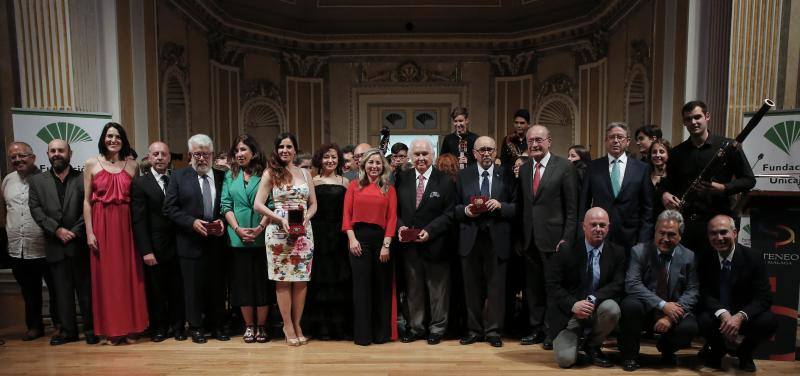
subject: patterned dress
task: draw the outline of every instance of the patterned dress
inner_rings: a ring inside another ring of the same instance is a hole
[[[306,235],[290,238],[284,231],[280,224],[272,223],[265,229],[265,235],[269,280],[295,282],[310,281],[314,245],[312,228],[310,224],[305,226]],[[288,217],[288,210],[301,207],[307,210],[307,204],[310,193],[308,183],[304,183],[286,188],[282,187],[273,187],[272,191],[275,207],[274,212],[283,218]]]

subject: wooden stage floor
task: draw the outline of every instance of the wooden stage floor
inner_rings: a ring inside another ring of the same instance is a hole
[[[30,342],[21,341],[22,332],[5,329],[0,334],[7,344],[0,346],[0,374],[27,375],[56,374],[138,375],[191,374],[237,375],[244,374],[317,375],[351,375],[358,374],[381,375],[476,375],[516,374],[537,375],[547,374],[604,375],[631,375],[617,366],[607,369],[590,366],[581,366],[568,370],[560,370],[555,364],[552,352],[542,350],[540,346],[523,346],[507,338],[504,347],[496,349],[483,342],[463,347],[455,340],[449,340],[435,346],[429,346],[423,341],[405,344],[399,342],[363,347],[347,342],[333,342],[313,341],[301,347],[288,347],[279,339],[266,344],[244,344],[238,336],[227,342],[210,341],[203,345],[169,339],[161,343],[153,343],[146,339],[132,345],[90,345],[80,342],[54,347],[48,344],[49,336]],[[713,374],[712,370],[695,364],[696,347],[679,352],[679,366],[675,368],[657,368],[656,350],[652,344],[643,344],[643,353],[648,354],[643,361],[644,368],[633,374],[640,375],[667,374],[671,376],[684,375]],[[800,362],[756,361],[760,373],[771,375],[800,375]],[[727,374],[741,373],[734,368],[734,361],[728,359],[723,363]],[[609,355],[616,359],[616,351],[608,350]]]

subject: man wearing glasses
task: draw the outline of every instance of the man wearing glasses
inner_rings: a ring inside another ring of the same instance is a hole
[[[361,143],[356,146],[353,151],[353,158],[352,165],[349,171],[343,173],[343,176],[350,181],[357,180],[358,178],[359,166],[361,162],[361,158],[363,157],[364,153],[372,148],[369,144],[365,143]]]
[[[173,172],[166,190],[164,202],[164,212],[177,226],[177,249],[184,282],[186,318],[189,324],[192,341],[200,344],[206,342],[204,329],[210,330],[212,336],[220,341],[226,341],[230,339],[223,325],[225,309],[225,294],[224,252],[225,248],[224,227],[220,210],[220,195],[224,176],[223,172],[212,168],[213,156],[213,142],[207,135],[196,134],[187,141],[191,158],[190,166]]]
[[[609,233],[608,240],[625,248],[627,253],[636,243],[648,243],[653,237],[654,228],[652,211],[654,194],[648,165],[637,159],[628,157],[626,150],[630,142],[627,124],[620,122],[612,122],[607,126],[605,144],[607,155],[592,161],[589,165],[585,174],[580,199],[579,213],[584,213],[592,207],[601,207],[608,212],[612,225]]]

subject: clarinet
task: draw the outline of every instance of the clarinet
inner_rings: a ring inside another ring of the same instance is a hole
[[[733,141],[724,141],[720,146],[714,156],[701,171],[698,176],[694,179],[681,198],[679,208],[682,213],[697,197],[698,187],[705,182],[709,182],[724,167],[727,156],[736,151],[740,148],[741,144],[758,124],[766,113],[775,105],[773,101],[769,99],[765,99],[761,107],[737,136]]]
[[[466,139],[462,137],[461,133],[456,132],[456,134],[459,140],[458,143],[459,156],[459,160],[461,160],[466,154],[468,146],[468,143]],[[459,168],[462,169],[466,168],[466,163],[462,162],[459,162]]]

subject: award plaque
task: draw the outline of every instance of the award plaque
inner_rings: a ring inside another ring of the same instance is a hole
[[[203,225],[208,233],[213,234],[217,234],[222,233],[222,232],[224,225],[221,225],[221,223],[214,221],[210,221],[212,222],[207,222],[203,224]]]
[[[289,235],[294,236],[301,236],[306,234],[305,228],[303,223],[304,221],[304,209],[300,208],[288,210]]]
[[[412,242],[418,239],[421,229],[415,228],[407,228],[401,231],[400,232],[400,241],[404,243],[411,242]]]
[[[490,199],[485,196],[472,196],[470,200],[472,207],[470,211],[475,214],[483,213],[488,211],[488,207],[486,206],[486,202]]]

